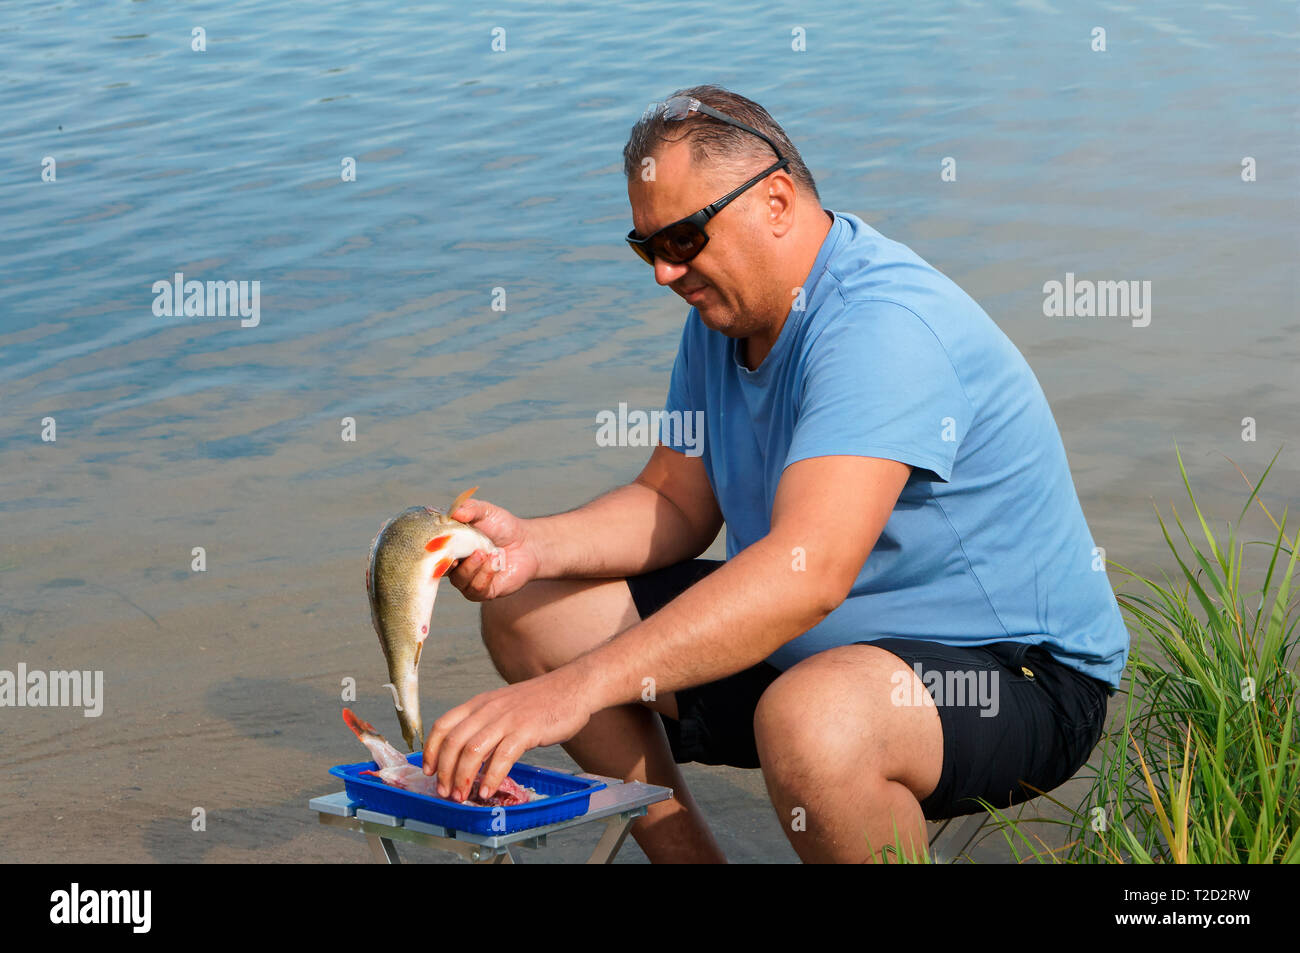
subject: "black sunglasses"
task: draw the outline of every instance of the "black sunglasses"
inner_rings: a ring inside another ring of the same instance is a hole
[[[767,142],[778,158],[777,162],[718,200],[689,216],[664,226],[646,238],[638,237],[634,228],[629,232],[626,240],[635,252],[649,264],[654,265],[657,257],[673,264],[681,264],[689,261],[699,254],[710,239],[703,226],[724,207],[755,184],[777,170],[787,168],[789,163],[769,137],[749,126],[731,118],[690,97],[679,96],[669,99],[658,107],[668,120],[683,120],[693,112],[698,112],[752,133]]]

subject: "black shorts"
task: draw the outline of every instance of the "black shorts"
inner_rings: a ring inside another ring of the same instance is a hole
[[[1039,646],[1007,641],[971,647],[955,647],[929,641],[889,638],[860,642],[884,648],[919,670],[940,715],[943,737],[943,765],[937,788],[920,803],[925,817],[932,820],[982,812],[977,796],[1002,809],[1047,792],[1069,780],[1087,761],[1102,732],[1111,686],[1061,663]],[[760,696],[783,671],[765,662],[709,684],[675,691],[679,719],[661,715],[675,761],[752,768],[760,767],[752,722]],[[723,562],[696,558],[627,580],[639,615],[645,619]],[[944,685],[953,698],[980,683],[996,692],[997,710],[971,702],[943,704]],[[946,672],[962,673],[963,678],[943,678]]]

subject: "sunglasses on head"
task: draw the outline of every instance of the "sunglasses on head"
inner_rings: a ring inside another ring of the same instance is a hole
[[[776,154],[778,161],[723,197],[691,215],[664,226],[645,238],[638,237],[634,228],[629,232],[626,240],[635,252],[647,263],[653,265],[658,258],[673,264],[681,264],[689,261],[699,254],[710,239],[703,226],[724,207],[755,184],[777,170],[787,168],[789,163],[769,137],[749,126],[725,115],[691,97],[677,96],[646,111],[652,115],[655,108],[668,120],[683,120],[696,111],[751,133],[766,141]]]

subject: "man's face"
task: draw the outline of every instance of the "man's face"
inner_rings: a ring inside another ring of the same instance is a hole
[[[760,305],[764,297],[764,270],[759,226],[754,217],[756,207],[760,216],[767,193],[765,182],[758,183],[730,203],[704,226],[710,240],[698,255],[684,264],[671,264],[657,257],[654,266],[656,282],[669,287],[697,308],[704,325],[732,337],[745,337],[767,324]],[[643,237],[718,200],[746,180],[744,176],[733,182],[718,182],[692,167],[688,143],[676,142],[665,145],[655,157],[655,180],[647,182],[636,176],[628,185],[634,228]],[[687,294],[703,288],[700,295]]]

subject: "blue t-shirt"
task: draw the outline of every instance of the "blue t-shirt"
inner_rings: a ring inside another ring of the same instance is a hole
[[[887,239],[855,215],[836,213],[805,286],[805,309],[792,308],[771,351],[752,373],[739,357],[738,341],[706,327],[693,306],[686,320],[664,410],[704,413],[702,459],[726,524],[727,559],[768,534],[776,489],[785,467],[801,459],[830,455],[857,455],[892,459],[914,467],[899,500],[845,601],[817,625],[772,653],[768,661],[782,669],[827,648],[885,637],[924,639],[955,646],[1015,640],[1040,645],[1069,666],[1117,687],[1129,650],[1128,633],[1077,497],[1059,432],[1039,383],[1019,351],[973,299],[903,244]],[[661,443],[685,451],[681,428],[662,426]]]

